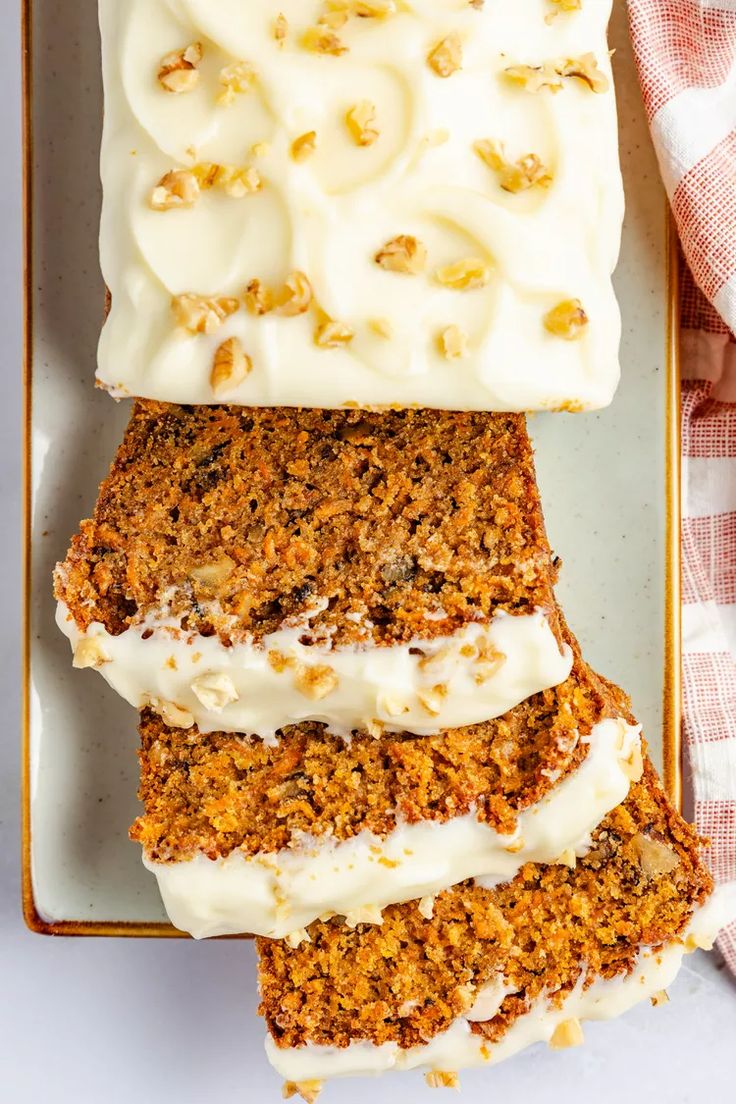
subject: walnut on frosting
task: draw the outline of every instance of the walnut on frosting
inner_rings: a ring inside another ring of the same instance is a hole
[[[332,348],[343,347],[351,342],[354,336],[354,331],[346,324],[328,319],[320,324],[315,331],[315,344],[321,348]]]
[[[257,76],[256,70],[248,61],[239,60],[223,68],[220,73],[220,84],[224,87],[217,101],[220,105],[227,106],[234,102],[237,95],[248,93],[255,83]]]
[[[307,312],[313,302],[313,292],[311,284],[307,276],[302,271],[296,271],[288,275],[283,286],[274,299],[274,306],[277,314],[287,317],[294,317]]]
[[[169,53],[161,59],[158,75],[158,80],[163,89],[169,93],[178,94],[190,92],[197,86],[200,77],[199,68],[203,55],[203,49],[201,43],[195,42],[183,49]]]
[[[374,126],[376,115],[375,105],[370,100],[362,100],[348,110],[345,117],[346,124],[357,145],[365,147],[371,145],[379,138],[379,132]]]
[[[480,258],[469,257],[442,267],[436,271],[435,275],[438,282],[444,286],[453,290],[469,290],[479,288],[487,285],[490,279],[490,269],[488,264]]]
[[[288,32],[288,20],[282,11],[275,18],[273,32],[275,39],[282,47],[286,39]]]
[[[427,60],[430,67],[440,78],[448,78],[462,67],[463,54],[461,38],[456,32],[451,32],[434,47],[428,55]]]
[[[245,352],[241,342],[237,337],[231,337],[220,345],[215,352],[210,379],[212,390],[215,395],[221,395],[234,389],[240,385],[250,373],[253,367],[251,359]]]
[[[427,258],[426,246],[414,236],[402,234],[386,242],[376,255],[374,259],[376,264],[388,271],[411,275],[418,275],[424,270]]]
[[[348,48],[334,31],[324,26],[309,27],[302,37],[302,46],[308,51],[324,55],[338,57],[348,52]]]
[[[158,211],[166,211],[193,207],[200,195],[200,187],[198,179],[192,170],[172,170],[163,176],[152,190],[149,199],[149,204],[152,209]]]
[[[582,337],[589,323],[588,317],[579,298],[561,301],[544,316],[544,325],[548,332],[567,341],[575,341]]]
[[[439,345],[442,355],[449,360],[455,360],[460,359],[468,355],[468,338],[466,333],[459,327],[453,324],[444,328],[439,335]]]
[[[274,299],[273,292],[258,279],[254,279],[249,282],[246,288],[244,295],[245,305],[249,313],[260,316],[264,315],[272,310],[274,306]]]
[[[307,1104],[315,1104],[323,1088],[323,1081],[317,1080],[309,1080],[300,1082],[286,1081],[282,1087],[282,1095],[284,1099],[288,1100],[295,1096],[299,1096]]]
[[[207,162],[196,164],[190,169],[174,170],[164,175],[152,191],[150,197],[150,205],[154,210],[161,211],[193,207],[202,192],[216,187],[232,198],[240,198],[260,191],[262,187],[262,180],[259,173],[252,167],[243,168]]]
[[[569,13],[582,10],[582,0],[548,0],[548,3],[554,5],[554,10],[548,13],[545,17],[545,22],[549,24],[561,13]]]
[[[586,84],[589,89],[595,93],[605,93],[609,87],[608,77],[599,69],[594,53],[586,53],[577,58],[568,58],[549,61],[537,66],[523,64],[506,67],[504,72],[505,78],[533,94],[545,89],[556,92],[562,90],[564,79],[575,78]]]
[[[240,302],[237,298],[223,297],[216,298],[203,296],[192,293],[186,293],[172,297],[172,310],[178,324],[189,333],[210,335],[217,331],[227,318],[239,310]]]
[[[446,1088],[459,1089],[459,1078],[457,1072],[452,1071],[432,1070],[425,1074],[425,1082],[429,1088]]]
[[[550,1039],[549,1043],[550,1049],[565,1049],[575,1047],[582,1045],[584,1041],[584,1037],[581,1025],[578,1018],[574,1017],[567,1020],[560,1022],[556,1027]]]
[[[502,189],[511,193],[518,193],[534,187],[546,188],[551,184],[552,176],[537,154],[529,153],[512,162],[506,157],[503,144],[495,140],[483,139],[475,142],[473,148],[482,161],[498,175],[499,184]]]
[[[306,160],[315,153],[317,144],[317,136],[316,131],[312,130],[299,135],[292,143],[290,150],[291,156],[294,161],[300,163]]]

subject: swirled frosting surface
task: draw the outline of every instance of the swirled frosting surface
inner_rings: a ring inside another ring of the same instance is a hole
[[[623,206],[613,89],[606,35],[611,0],[583,0],[580,10],[567,12],[551,0],[391,0],[375,5],[294,0],[100,0],[105,90],[101,256],[112,307],[100,343],[98,380],[116,396],[135,395],[175,402],[339,407],[401,405],[500,410],[597,408],[609,402],[618,380],[619,314],[610,278],[617,259]],[[232,300],[225,317],[210,319],[209,332],[191,333],[171,304],[177,295]],[[303,313],[282,310],[291,274],[304,273],[312,296]],[[418,244],[407,273],[375,259],[399,238],[399,268],[407,239]],[[278,307],[259,314],[246,306],[245,289],[255,280]],[[595,83],[570,73],[587,54],[595,58]],[[183,51],[185,76],[169,90],[165,73]],[[571,303],[584,312],[584,324],[567,326]],[[468,261],[476,275],[465,289]],[[212,371],[223,345],[219,376]],[[563,304],[561,325],[552,313]]]

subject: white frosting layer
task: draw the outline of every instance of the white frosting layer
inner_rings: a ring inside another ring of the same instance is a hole
[[[136,395],[175,402],[323,406],[401,404],[444,408],[516,410],[604,406],[617,385],[620,317],[609,277],[617,261],[623,208],[614,92],[593,93],[582,81],[567,78],[561,91],[531,93],[504,78],[504,68],[594,54],[601,70],[611,78],[606,36],[611,0],[584,2],[581,11],[546,19],[554,9],[546,0],[494,0],[479,11],[456,0],[398,0],[389,19],[353,18],[337,34],[349,51],[338,57],[310,53],[301,41],[324,9],[318,0],[100,0],[105,90],[105,122],[101,166],[104,191],[101,238],[102,271],[112,294],[112,310],[100,342],[98,379],[117,396]],[[239,295],[254,277],[278,289],[293,270],[306,272],[321,310],[355,332],[349,346],[327,349],[315,346],[316,310],[298,317],[255,316],[240,308],[214,335],[193,337],[175,327],[170,305],[172,294]],[[236,200],[215,187],[186,209],[152,210],[148,199],[163,174],[198,162],[258,168],[263,190]],[[551,185],[512,194],[472,149],[476,140],[502,141],[510,161],[535,153],[552,176]],[[196,88],[183,94],[166,93],[156,79],[162,57],[197,41],[204,49]],[[215,349],[231,336],[239,338],[254,367],[240,384],[216,398],[209,382]],[[429,252],[425,271],[415,277],[385,270],[375,263],[376,252],[398,235],[415,235]],[[544,329],[543,318],[557,303],[579,297],[590,320],[581,341],[565,341]],[[435,278],[437,268],[470,257],[480,258],[491,272],[487,285],[467,292],[448,289]],[[254,87],[226,106],[217,103],[222,68],[244,59],[258,71]],[[452,32],[462,40],[462,68],[443,80],[426,62],[431,49]],[[359,147],[344,122],[347,111],[363,100],[374,105],[378,140]],[[467,336],[467,356],[451,361],[441,352],[437,338],[450,325]],[[317,152],[299,163],[289,153],[294,139],[315,130]],[[290,28],[282,46],[274,39],[274,18],[282,10]],[[377,333],[371,320],[389,323],[389,337]]]
[[[570,849],[585,848],[590,833],[610,810],[626,799],[630,778],[627,762],[639,747],[640,729],[610,718],[594,726],[589,738],[589,752],[580,767],[555,787],[538,803],[520,814],[515,834],[502,836],[471,814],[441,823],[401,824],[384,839],[367,832],[345,842],[307,837],[288,850],[246,858],[239,851],[215,862],[201,855],[188,862],[165,864],[143,860],[156,877],[171,923],[198,938],[247,932],[279,938],[305,927],[324,913],[345,914],[351,922],[391,904],[432,895],[470,877],[485,879],[483,884],[511,879],[525,862],[553,862]]]
[[[472,1033],[469,1020],[477,1018],[472,1011],[426,1045],[404,1050],[396,1044],[373,1045],[367,1042],[356,1042],[344,1049],[310,1044],[298,1049],[279,1049],[269,1037],[265,1048],[271,1063],[285,1079],[296,1082],[319,1081],[341,1076],[373,1075],[392,1070],[408,1070],[421,1067],[454,1072],[468,1067],[494,1065],[538,1042],[550,1042],[557,1026],[569,1020],[606,1020],[619,1016],[641,1001],[648,999],[671,984],[678,973],[684,954],[696,946],[711,946],[718,930],[736,916],[736,896],[733,885],[717,892],[694,916],[683,941],[670,944],[662,949],[642,948],[633,973],[610,980],[598,979],[585,990],[580,982],[560,1007],[552,1007],[547,998],[540,999],[529,1012],[514,1022],[505,1035],[493,1044]],[[490,988],[490,1001],[482,991],[479,997],[483,1011],[490,1019],[499,1008],[507,990],[495,983]]]
[[[571,671],[572,657],[568,646],[561,650],[543,612],[513,616],[498,612],[489,623],[471,623],[451,636],[388,646],[332,647],[299,643],[305,626],[280,630],[265,637],[262,643],[239,643],[227,648],[215,637],[188,635],[164,618],[147,619],[115,637],[97,622],[81,634],[64,603],[57,609],[57,624],[69,638],[76,656],[95,643],[94,665],[113,688],[132,705],[140,709],[150,700],[172,703],[190,715],[201,731],[234,731],[272,740],[279,727],[308,720],[327,722],[332,731],[345,735],[354,730],[372,730],[377,723],[389,730],[429,734],[499,717],[533,694],[563,682]],[[311,689],[309,670],[328,667],[322,688]],[[476,652],[484,639],[492,652],[506,658],[480,662]],[[290,663],[279,670],[268,659],[276,651]],[[473,655],[461,654],[468,647]]]

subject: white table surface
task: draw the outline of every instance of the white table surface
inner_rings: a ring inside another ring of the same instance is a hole
[[[0,636],[0,698],[5,704],[5,725],[0,750],[0,1104],[36,1104],[52,1094],[55,1104],[169,1104],[280,1100],[279,1082],[267,1065],[253,1020],[256,1002],[252,948],[244,943],[197,944],[181,941],[52,939],[32,934],[24,928],[20,907],[18,770],[19,766],[20,609],[21,329],[20,53],[17,0],[2,0],[0,7],[0,137],[0,328],[4,386],[0,414],[0,503],[4,537],[0,545],[0,603],[5,615]],[[670,992],[671,1004],[659,1009],[639,1008],[617,1023],[588,1026],[585,1049],[554,1055],[540,1048],[495,1070],[464,1076],[465,1098],[551,1102],[608,1104],[626,1098],[634,1102],[733,1101],[736,1088],[736,987],[715,956],[693,955]],[[324,1102],[351,1102],[432,1100],[418,1074],[375,1082],[337,1083],[325,1093]]]

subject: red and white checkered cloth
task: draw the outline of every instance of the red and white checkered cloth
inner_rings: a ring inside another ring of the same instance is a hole
[[[682,349],[683,569],[684,736],[691,766],[695,816],[699,830],[710,839],[709,862],[718,882],[736,880],[736,336],[736,0],[629,0],[630,22],[644,98],[664,180],[677,223],[685,260],[682,264]],[[719,946],[731,970],[736,974],[736,923],[720,935]]]

